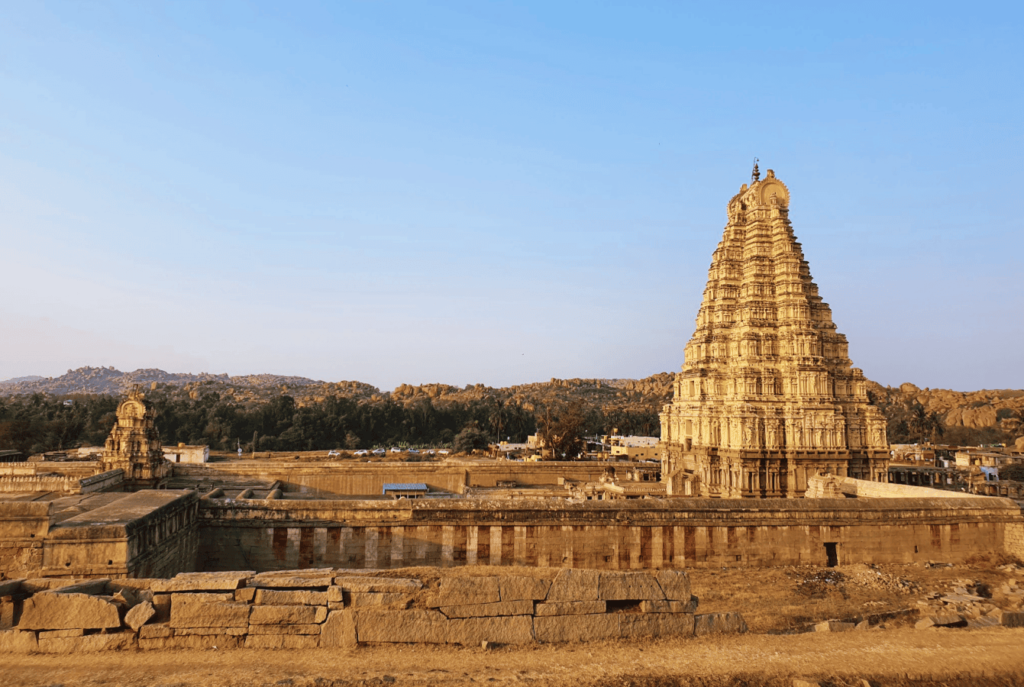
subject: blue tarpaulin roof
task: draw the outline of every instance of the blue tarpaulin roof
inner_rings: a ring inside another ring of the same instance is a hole
[[[390,491],[427,491],[427,485],[424,483],[384,483],[382,493],[386,493]]]

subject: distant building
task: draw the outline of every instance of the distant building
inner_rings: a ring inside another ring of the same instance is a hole
[[[187,445],[179,443],[176,447],[162,447],[164,458],[170,462],[175,463],[200,464],[209,462],[209,447],[198,445]]]
[[[650,460],[660,460],[660,441],[659,437],[637,436],[626,436],[613,435],[604,437],[605,444],[609,447],[609,451],[613,459],[633,461]]]
[[[394,498],[422,498],[430,491],[425,483],[384,483],[381,493],[385,496],[390,496]]]

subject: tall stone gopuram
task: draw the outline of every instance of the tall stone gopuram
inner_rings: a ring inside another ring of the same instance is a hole
[[[101,458],[104,470],[123,469],[125,483],[137,487],[152,487],[170,473],[170,465],[164,457],[158,433],[155,426],[155,411],[145,403],[143,394],[135,387],[119,405],[116,412],[117,421],[106,441]]]
[[[790,191],[769,169],[762,181],[755,166],[751,186],[744,185],[728,204],[728,220],[722,239],[714,253],[694,333],[686,347],[683,369],[675,378],[674,399],[661,413],[664,479],[669,494],[729,498],[803,497],[809,478],[818,472],[877,481],[886,480],[889,456],[883,416],[868,400],[862,370],[852,367],[846,337],[837,331],[829,307],[820,297],[788,218]]]

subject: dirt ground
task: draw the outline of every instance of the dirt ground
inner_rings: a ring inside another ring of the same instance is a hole
[[[834,569],[808,567],[755,570],[729,569],[692,572],[693,592],[701,598],[699,612],[741,611],[751,630],[747,635],[498,648],[379,645],[347,650],[285,651],[187,651],[109,652],[72,656],[0,655],[0,684],[4,687],[91,687],[103,685],[134,687],[321,687],[357,685],[408,685],[531,684],[557,687],[594,686],[792,687],[794,678],[817,681],[824,687],[997,686],[1024,685],[1024,629],[913,629],[917,614],[954,608],[935,598],[965,587],[986,599],[957,609],[969,615],[989,607],[1020,608],[1021,596],[1005,593],[1007,583],[1024,585],[1024,569],[980,560],[976,566],[846,566]],[[839,633],[793,633],[823,619],[873,619],[874,629]]]

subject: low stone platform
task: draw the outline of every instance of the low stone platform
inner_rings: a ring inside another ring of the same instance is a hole
[[[252,572],[184,573],[170,579],[100,579],[71,584],[47,579],[0,582],[0,652],[68,653],[132,648],[149,649],[257,648],[274,649],[352,647],[361,643],[510,644],[577,642],[609,639],[699,635],[720,632],[746,632],[746,625],[739,613],[696,615],[698,599],[690,594],[690,577],[680,570],[617,572],[582,569],[497,570],[495,575],[474,575],[464,571],[417,569],[406,571],[296,570],[257,574]]]

